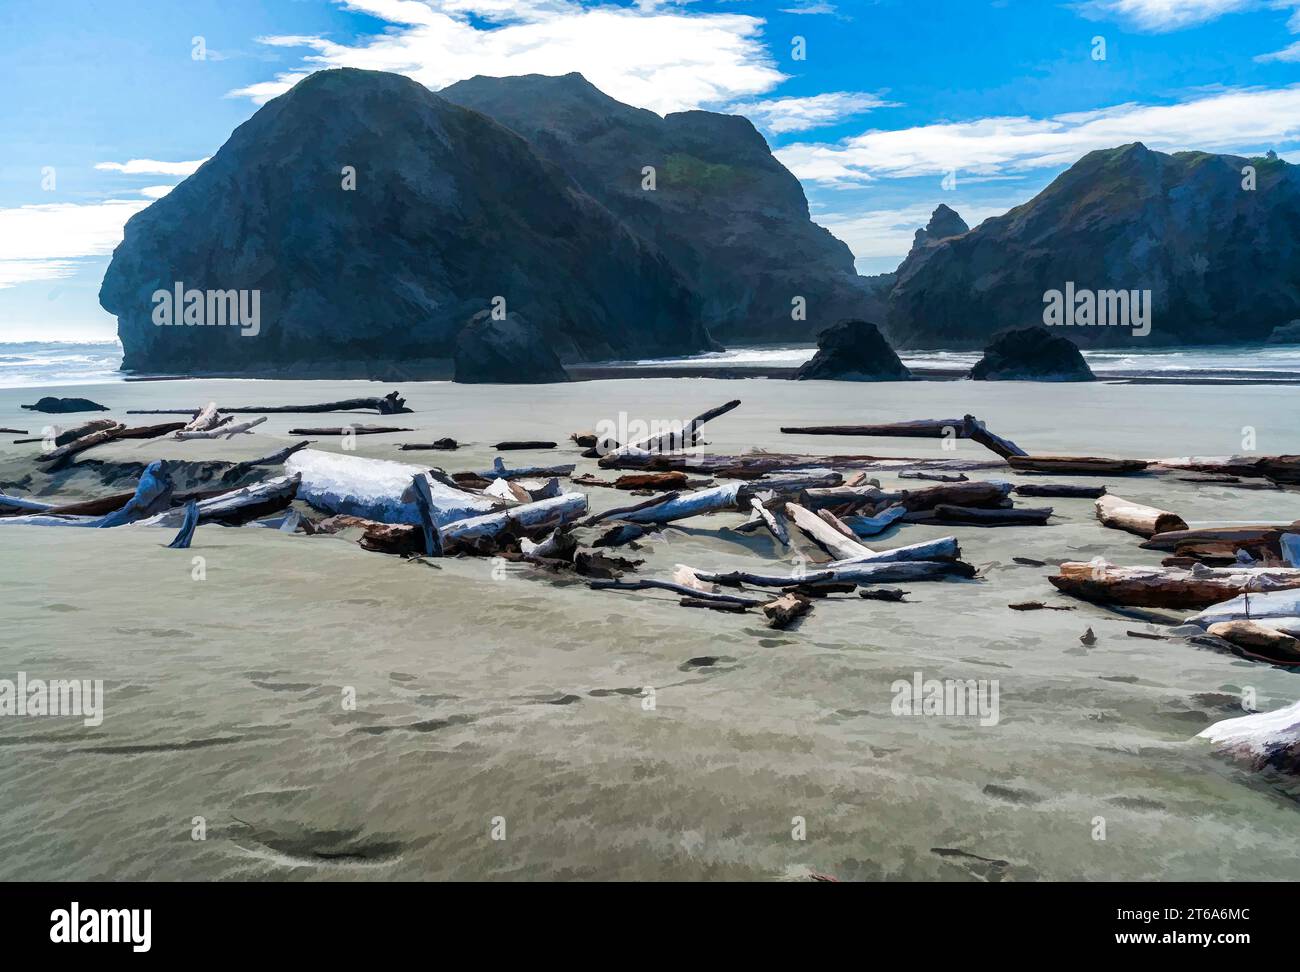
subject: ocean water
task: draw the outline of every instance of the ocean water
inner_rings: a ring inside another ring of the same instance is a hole
[[[1118,377],[1188,377],[1239,376],[1300,377],[1300,345],[1263,345],[1228,349],[1212,348],[1170,349],[1147,351],[1109,350],[1083,352],[1086,360],[1097,375]],[[122,358],[122,347],[114,341],[89,343],[0,343],[0,388],[102,384],[122,381],[126,378],[119,370]],[[805,344],[727,349],[720,352],[677,358],[661,358],[609,363],[648,368],[719,367],[794,368],[810,359],[816,349]],[[981,357],[978,352],[933,350],[904,352],[901,359],[911,368],[960,372],[970,369]]]
[[[1039,500],[1058,512],[1051,526],[994,529],[906,526],[871,543],[879,550],[953,533],[980,580],[909,585],[905,604],[828,598],[795,630],[772,632],[758,618],[684,609],[665,592],[594,592],[583,582],[481,558],[446,559],[433,568],[362,550],[348,538],[200,526],[190,550],[166,550],[167,530],[0,527],[0,676],[104,679],[104,720],[0,717],[0,879],[798,879],[817,871],[846,880],[1300,880],[1295,786],[1246,772],[1193,737],[1210,723],[1240,714],[1244,690],[1266,711],[1300,698],[1300,674],[1180,643],[1128,637],[1149,623],[1057,595],[1041,569],[1012,558],[1160,563],[1135,537],[1099,527],[1088,500]],[[519,464],[578,462],[578,472],[605,476],[566,437],[614,418],[680,419],[737,396],[743,405],[707,427],[708,448],[986,458],[970,441],[945,454],[937,441],[783,436],[781,425],[887,421],[972,412],[1031,451],[1144,457],[1238,452],[1246,425],[1266,452],[1300,453],[1295,387],[921,382],[880,385],[666,378],[523,387],[404,383],[413,432],[358,438],[357,454],[475,471],[489,466],[501,439],[556,439],[558,449],[509,454]],[[114,470],[155,458],[250,458],[282,448],[303,416],[273,415],[251,435],[212,441],[132,440],[106,445],[73,473],[53,478],[32,461],[38,447],[0,438],[0,485],[12,492],[83,499],[131,488]],[[640,576],[669,577],[677,563],[709,569],[790,570],[795,555],[764,535],[735,534],[740,512],[683,520],[621,555],[643,559]],[[95,392],[119,420],[132,408],[305,403],[375,393],[375,382],[194,380],[106,385]],[[1300,493],[1248,491],[1139,476],[1109,485],[1121,496],[1175,510],[1193,523],[1300,518]],[[922,677],[998,680],[1000,721],[894,715],[892,685]],[[31,429],[27,389],[0,390],[0,426]],[[455,453],[398,453],[396,444],[451,435],[466,445]],[[588,487],[593,510],[627,504],[626,493]],[[1015,613],[1006,605],[1031,599],[1075,609]],[[791,839],[796,816],[805,821],[807,840]],[[917,485],[884,473],[886,488]],[[207,839],[190,838],[199,817]]]

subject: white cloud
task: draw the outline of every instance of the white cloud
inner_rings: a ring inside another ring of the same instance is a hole
[[[852,92],[830,92],[814,96],[781,98],[734,104],[728,107],[728,111],[745,115],[759,127],[776,134],[805,130],[836,123],[847,118],[882,107],[897,107],[896,103],[887,102],[875,94]]]
[[[129,175],[149,175],[188,176],[197,170],[208,159],[176,162],[167,162],[149,159],[133,159],[124,163],[110,162],[100,162],[95,165],[95,169],[102,171],[111,171]]]
[[[942,174],[953,171],[982,175],[1070,165],[1087,152],[1137,141],[1160,151],[1194,150],[1255,152],[1300,139],[1300,85],[1279,89],[1238,89],[1217,93],[1175,105],[1147,106],[1128,103],[1094,111],[1064,114],[1041,119],[1026,117],[995,117],[887,131],[872,131],[832,144],[798,143],[776,150],[777,157],[801,179],[833,186],[865,183],[874,179]]]
[[[787,8],[781,8],[781,13],[800,15],[833,15],[837,13],[837,6],[822,0],[803,0],[799,6]]]
[[[724,103],[765,93],[785,79],[761,42],[762,19],[742,14],[693,13],[649,3],[633,8],[610,5],[585,6],[575,0],[335,0],[345,6],[397,25],[356,45],[340,44],[322,37],[267,37],[260,42],[282,47],[301,46],[312,50],[301,66],[268,80],[230,92],[262,103],[287,90],[313,70],[344,66],[402,73],[434,90],[475,75],[506,76],[533,73],[560,75],[579,70],[594,85],[618,100],[662,113]]]
[[[70,277],[78,271],[80,258],[108,255],[122,239],[124,224],[130,217],[150,204],[149,200],[109,200],[101,203],[89,204],[62,203],[29,205],[0,210],[0,289],[22,283]]]
[[[171,192],[176,187],[172,185],[157,185],[144,187],[138,190],[140,194],[152,200],[161,198]]]
[[[1270,53],[1259,55],[1253,59],[1259,62],[1295,62],[1300,61],[1300,41],[1293,43],[1278,51]]]
[[[1079,6],[1080,12],[1095,19],[1114,18],[1130,24],[1139,30],[1150,32],[1167,32],[1207,23],[1224,15],[1262,7],[1261,0],[1089,0]]]

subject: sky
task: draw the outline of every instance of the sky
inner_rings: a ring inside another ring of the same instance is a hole
[[[612,97],[662,113],[696,108],[745,114],[804,185],[814,218],[850,245],[862,274],[893,270],[936,205],[946,202],[972,225],[1029,200],[1085,152],[1140,140],[1153,149],[1277,154],[1300,163],[1300,0],[655,0],[118,0],[60,0],[56,5],[4,1],[0,13],[0,342],[113,340],[116,321],[98,306],[98,287],[126,220],[179,183],[265,102],[316,69],[350,66],[403,72],[434,90],[469,76],[580,72]]]

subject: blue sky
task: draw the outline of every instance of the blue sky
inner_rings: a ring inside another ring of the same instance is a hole
[[[98,286],[126,219],[180,181],[262,103],[314,69],[345,65],[400,71],[435,89],[473,74],[563,73],[577,69],[617,99],[662,112],[695,107],[744,113],[759,126],[780,158],[803,180],[815,218],[849,243],[864,274],[893,269],[906,252],[913,232],[940,201],[958,210],[972,225],[1027,200],[1085,151],[1141,139],[1154,149],[1259,152],[1269,149],[1300,162],[1300,0],[747,0],[185,0],[61,0],[56,4],[0,4],[0,341],[112,339],[116,323],[97,305]],[[805,58],[795,58],[795,38],[804,38]]]

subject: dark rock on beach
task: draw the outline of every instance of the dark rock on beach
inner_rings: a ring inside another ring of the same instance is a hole
[[[1068,382],[1073,381],[1093,381],[1095,377],[1076,345],[1064,336],[1051,333],[1046,327],[1038,326],[1009,330],[997,335],[985,349],[983,358],[973,367],[968,377],[977,380],[1023,380]]]
[[[195,374],[243,374],[417,377],[424,361],[449,359],[464,321],[499,298],[541,330],[547,343],[566,361],[693,354],[715,348],[703,324],[702,302],[657,244],[636,232],[515,132],[398,74],[337,68],[313,74],[262,107],[198,171],[128,222],[100,290],[100,303],[117,317],[125,369]],[[158,326],[153,321],[155,291],[171,292],[180,282],[185,290],[258,292],[258,328],[228,326]]]
[[[34,404],[20,406],[25,409],[45,413],[71,413],[91,411],[108,411],[108,407],[84,398],[59,398],[47,396],[41,398]]]
[[[795,375],[796,380],[893,381],[911,380],[912,375],[881,334],[877,325],[861,320],[845,320],[825,330],[818,336],[818,350],[815,356],[801,367]]]
[[[484,310],[475,315],[457,337],[455,345],[455,370],[454,381],[464,383],[504,383],[513,384],[563,382],[570,380],[567,372],[539,329],[512,312],[501,320],[493,320],[490,311]]]

